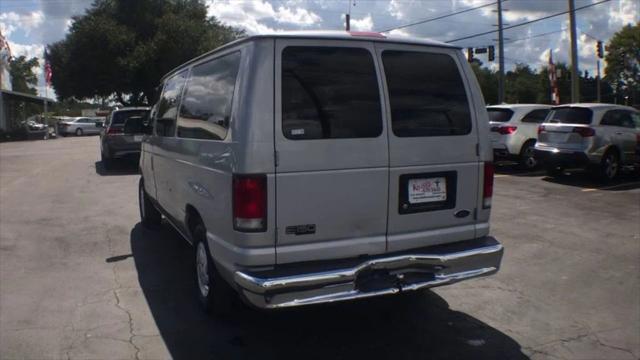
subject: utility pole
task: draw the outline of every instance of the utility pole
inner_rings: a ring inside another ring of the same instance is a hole
[[[498,28],[499,32],[498,36],[499,48],[499,62],[498,101],[499,105],[505,101],[505,79],[504,56],[504,44],[503,29],[502,4],[502,0],[497,0],[498,12]]]
[[[601,78],[600,71],[600,61],[598,58],[597,63],[597,73],[596,77],[597,85],[597,102],[600,103],[601,101],[601,85],[600,76]]]
[[[575,0],[568,0],[569,4],[570,26],[571,50],[571,99],[572,103],[576,103],[580,102],[579,85],[578,55],[577,48],[576,28],[575,9]]]
[[[345,13],[345,18],[346,22],[345,23],[346,31],[350,31],[350,19],[351,5],[351,1],[353,0],[347,0],[348,2],[348,11],[346,15]],[[355,4],[355,0],[354,1],[354,6]]]

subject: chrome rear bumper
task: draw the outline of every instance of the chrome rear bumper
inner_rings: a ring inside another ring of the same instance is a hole
[[[498,271],[503,253],[503,246],[491,236],[480,239],[431,247],[408,253],[394,254],[381,257],[372,258],[347,266],[311,272],[297,272],[295,268],[284,273],[252,273],[236,271],[233,278],[245,299],[255,306],[262,308],[280,308],[350,300],[415,290],[444,285],[476,277],[489,275]]]

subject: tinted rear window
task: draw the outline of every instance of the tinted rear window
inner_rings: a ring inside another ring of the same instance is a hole
[[[489,108],[491,109],[487,109],[490,121],[495,122],[507,122],[510,120],[514,113],[512,110],[508,109]]]
[[[149,110],[130,110],[128,111],[119,111],[114,113],[112,119],[111,125],[124,125],[127,120],[132,117],[143,118],[148,114]]]
[[[293,140],[339,138],[367,138],[379,136],[382,132],[382,117],[378,83],[372,55],[368,50],[360,48],[322,47],[286,47],[282,54],[282,130],[285,137]]]
[[[593,114],[591,110],[587,108],[569,107],[561,107],[552,109],[545,122],[550,123],[556,123],[579,124],[590,124],[592,120],[592,116]]]
[[[392,118],[392,128],[395,135],[401,137],[443,136],[468,134],[471,130],[470,111],[465,88],[457,64],[450,55],[403,51],[383,51],[382,58],[385,71],[389,94]]]

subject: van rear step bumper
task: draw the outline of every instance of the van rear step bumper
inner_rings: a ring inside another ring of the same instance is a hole
[[[494,237],[487,237],[473,240],[435,246],[412,251],[367,258],[350,266],[310,272],[296,272],[295,268],[288,269],[285,274],[264,272],[256,273],[235,271],[234,280],[244,298],[255,307],[272,309],[342,301],[398,293],[404,291],[410,291],[445,285],[476,277],[489,275],[498,271],[503,253],[503,247]]]

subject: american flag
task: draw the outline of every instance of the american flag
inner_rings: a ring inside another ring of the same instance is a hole
[[[549,51],[549,60],[548,69],[550,85],[551,95],[551,102],[555,105],[559,105],[560,101],[559,96],[559,91],[557,83],[557,73],[555,64],[553,63],[552,54],[552,48]]]
[[[44,56],[45,60],[45,78],[46,84],[50,86],[51,85],[52,71],[51,65],[48,60],[48,53],[46,49],[45,50]]]

